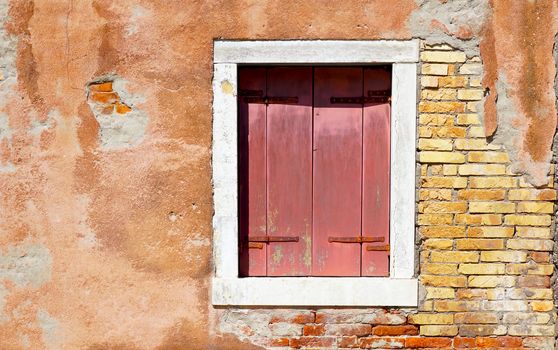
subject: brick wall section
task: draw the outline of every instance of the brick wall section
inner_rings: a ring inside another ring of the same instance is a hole
[[[551,225],[556,193],[550,180],[546,188],[533,188],[511,170],[508,155],[501,146],[487,143],[477,110],[484,93],[481,87],[481,63],[478,57],[468,58],[462,53],[444,45],[431,47],[423,45],[421,53],[421,86],[419,107],[419,159],[420,167],[417,222],[420,241],[420,280],[424,290],[419,309],[408,309],[268,310],[227,310],[222,329],[236,333],[266,348],[279,349],[299,348],[326,349],[376,348],[437,349],[503,348],[514,349],[553,349],[556,317],[550,280],[553,270],[550,254],[553,248]]]

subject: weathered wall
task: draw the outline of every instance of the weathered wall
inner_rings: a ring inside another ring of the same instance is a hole
[[[239,310],[214,310],[208,300],[211,270],[211,104],[212,44],[214,38],[237,39],[393,39],[424,38],[427,44],[447,43],[471,58],[480,54],[483,86],[489,89],[485,104],[467,103],[466,108],[479,108],[484,125],[458,118],[459,110],[434,112],[452,115],[453,124],[465,120],[469,124],[433,127],[467,135],[431,136],[450,140],[453,148],[469,158],[468,149],[457,149],[458,139],[472,137],[485,145],[480,129],[484,126],[491,142],[512,158],[504,170],[517,186],[546,185],[556,116],[554,86],[555,67],[552,52],[557,23],[557,3],[551,0],[531,1],[438,0],[364,1],[204,1],[14,0],[0,3],[1,35],[0,56],[0,249],[0,349],[244,349],[271,344],[270,324],[280,323],[289,337],[298,338],[288,324],[315,323],[319,314],[332,315],[333,311],[317,310],[309,319],[289,318],[293,311],[251,311],[247,322]],[[380,335],[409,337],[400,347],[449,346],[447,341],[412,336],[418,333],[451,337],[473,327],[425,328],[409,324],[392,330],[393,323],[422,323],[381,318],[372,324],[386,326]],[[553,337],[554,313],[542,296],[539,306],[550,318],[542,328],[534,328],[527,343],[504,324],[490,333],[485,326],[477,335],[513,335],[500,341],[535,348],[546,348]],[[531,276],[533,269],[505,265],[506,281],[528,281],[545,290],[550,286]],[[443,175],[450,161],[436,160],[434,165],[423,158],[425,177]],[[501,237],[504,251],[520,233],[516,226],[535,227],[534,222],[521,223],[509,214],[512,236]],[[548,275],[546,255],[533,248],[529,264]],[[420,251],[432,258],[427,251],[450,249],[443,241],[425,241]],[[361,323],[358,314],[383,315],[382,310],[345,311]],[[464,213],[449,213],[453,220],[472,219],[469,203]],[[456,283],[471,283],[461,267],[457,266]],[[396,319],[417,310],[393,310],[387,313]],[[424,300],[421,309],[434,312],[437,304]],[[483,286],[495,293],[508,285],[490,284]],[[436,287],[429,282],[423,265],[421,272],[425,288]],[[325,325],[339,323],[339,317],[321,318]],[[307,327],[309,334],[322,335],[319,326]],[[464,310],[446,310],[455,321],[455,312],[476,311],[465,306]],[[289,346],[304,346],[304,340],[287,340]],[[468,252],[482,259],[481,245]],[[339,331],[327,347],[339,342],[344,333]],[[451,194],[451,201],[459,202],[457,187]],[[533,302],[521,297],[532,312]],[[480,81],[480,71],[472,73]],[[452,249],[459,250],[452,239]]]

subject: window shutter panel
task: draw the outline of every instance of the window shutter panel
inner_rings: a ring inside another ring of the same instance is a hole
[[[330,242],[330,237],[356,237],[361,235],[361,184],[362,162],[362,104],[332,104],[331,97],[353,97],[362,95],[362,68],[342,68],[316,67],[314,83],[314,131],[313,198],[313,276],[360,276],[360,256],[361,244]]]
[[[389,276],[389,251],[384,249],[389,249],[390,178],[390,104],[387,102],[365,103],[363,113],[363,179],[362,202],[362,237],[374,237],[383,238],[383,241],[362,244],[362,276]],[[379,95],[381,91],[391,90],[391,74],[388,70],[378,67],[364,68],[364,96],[373,94]]]
[[[265,92],[266,85],[265,78],[265,68],[239,68],[238,73],[239,103],[238,137],[239,151],[239,228],[239,270],[241,276],[266,276],[266,244],[255,242],[249,245],[248,237],[266,236],[266,151],[266,111],[265,104],[247,103],[241,95],[249,95],[256,91]]]
[[[267,210],[268,235],[272,238],[297,237],[297,242],[270,242],[268,246],[267,259],[267,276],[302,276],[311,274],[312,220],[312,67],[278,67],[267,69],[267,95],[270,100],[267,109]],[[272,103],[272,98],[287,98],[298,99],[297,103]]]

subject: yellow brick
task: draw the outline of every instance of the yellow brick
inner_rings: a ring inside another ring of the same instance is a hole
[[[438,126],[454,126],[454,119],[455,119],[453,115],[443,114],[430,114],[419,114],[419,125]],[[427,90],[430,91],[439,91],[437,90]]]
[[[505,165],[497,164],[464,164],[459,166],[459,174],[462,175],[506,175],[506,169]]]
[[[469,112],[478,112],[478,104],[479,106],[480,102],[468,102],[466,105],[466,111]]]
[[[553,293],[552,289],[548,288],[518,288],[516,289],[511,289],[507,290],[507,296],[512,299],[549,299],[547,300],[553,299]]]
[[[536,312],[545,312],[550,311],[553,309],[553,305],[554,306],[552,301],[532,301],[531,304],[532,310]]]
[[[501,239],[478,239],[469,238],[465,239],[458,239],[456,242],[456,248],[459,250],[496,250],[504,248],[504,241]]]
[[[429,170],[428,175],[435,176],[443,175],[442,174],[442,165],[429,164],[428,167]]]
[[[457,177],[421,177],[421,187],[426,188],[465,188],[467,185],[467,178]]]
[[[469,209],[470,213],[511,213],[515,212],[515,203],[505,202],[470,202]]]
[[[509,188],[517,186],[517,179],[513,177],[471,177],[469,179],[471,188]]]
[[[503,152],[492,152],[488,151],[486,152],[476,151],[472,151],[468,153],[467,161],[471,162],[480,163],[505,163],[509,162],[509,157],[507,153]]]
[[[454,263],[469,263],[478,262],[479,258],[479,252],[469,252],[447,251],[441,252],[433,251],[431,254],[431,262]]]
[[[452,191],[449,189],[420,189],[419,192],[419,198],[421,201],[426,200],[451,200],[452,198]]]
[[[461,313],[456,313],[455,316],[454,322],[458,324],[494,324],[499,323],[499,318],[497,314],[489,312],[465,312]]]
[[[455,148],[459,150],[499,150],[501,146],[489,144],[483,139],[456,139],[454,142]]]
[[[514,232],[513,227],[492,227],[469,227],[467,230],[467,237],[488,238],[509,238],[513,236]]]
[[[481,263],[477,264],[460,264],[458,271],[463,274],[470,275],[491,275],[504,274],[506,267],[504,264],[492,264]]]
[[[549,226],[551,223],[551,217],[548,215],[506,215],[505,220],[505,225],[533,226]]]
[[[428,75],[447,75],[448,71],[448,65],[446,64],[435,64],[424,63],[421,67],[421,74]]]
[[[424,213],[462,213],[467,211],[467,202],[444,202],[434,201],[432,202],[421,202],[419,205],[419,212]]]
[[[456,214],[455,219],[456,224],[477,225],[501,225],[502,221],[502,215],[498,214]]]
[[[458,99],[462,100],[471,101],[477,101],[482,99],[483,97],[483,90],[479,89],[462,89],[458,90]]]
[[[482,82],[480,77],[470,77],[470,86],[473,87],[480,87],[482,86]]]
[[[534,186],[532,184],[527,182],[522,176],[520,179],[519,177],[519,187],[526,188],[533,188]],[[547,179],[547,183],[539,187],[552,188],[553,188],[553,177],[551,176],[550,175]]]
[[[420,126],[419,129],[419,136],[421,137],[450,138],[465,137],[467,130],[465,127],[458,127],[444,126],[440,127],[428,126]]]
[[[468,287],[481,288],[507,287],[511,287],[515,286],[515,276],[494,276],[477,275],[473,276],[468,276]]]
[[[469,311],[478,310],[480,307],[480,301],[461,301],[439,300],[434,301],[433,309],[440,312],[452,312]]]
[[[421,79],[421,83],[422,87],[431,88],[439,87],[438,86],[438,77],[432,76],[422,76]]]
[[[554,211],[554,204],[550,202],[520,202],[517,207],[517,211],[519,212],[526,213],[545,213],[552,214]]]
[[[423,248],[426,249],[430,249],[447,250],[452,248],[453,246],[453,240],[449,239],[427,239],[423,244]]]
[[[430,287],[426,287],[426,299],[454,299],[455,297],[455,290],[452,288],[444,288]]]
[[[449,139],[419,139],[419,149],[422,150],[448,151],[451,151],[453,147],[453,142]]]
[[[477,63],[466,63],[461,66],[459,70],[459,74],[470,75],[478,75],[482,74],[482,65]]]
[[[420,168],[420,174],[421,176],[425,176],[427,175],[427,171],[428,167],[427,165],[421,165]]]
[[[519,300],[496,300],[494,301],[487,301],[483,303],[482,308],[483,310],[492,311],[524,311],[528,310],[529,305],[527,301]],[[506,277],[511,277],[510,275]]]
[[[421,273],[433,275],[457,275],[458,269],[458,264],[447,264],[439,263],[441,264],[431,263],[425,263],[421,265]]]
[[[526,324],[547,324],[551,319],[550,315],[546,313],[525,313],[516,312],[512,313],[508,313],[504,314],[503,318],[503,322],[507,324],[519,324],[517,323]]]
[[[480,260],[486,262],[517,262],[515,263],[524,262],[527,260],[527,253],[519,251],[483,251],[480,256]]]
[[[510,249],[522,250],[545,251],[553,251],[553,240],[522,239],[511,239],[507,241],[507,248]]]
[[[457,299],[488,299],[487,290],[481,289],[459,289],[456,295]]]
[[[551,275],[553,272],[553,265],[547,264],[525,263],[521,264],[506,264],[506,273],[512,275],[516,274],[517,275],[521,274],[522,275],[526,274],[533,275]]]
[[[421,225],[448,225],[452,224],[453,220],[453,214],[419,214],[418,217],[418,224]]]
[[[421,311],[433,311],[433,300],[427,300],[419,304],[418,310]]]
[[[450,63],[454,63],[459,62],[457,63],[465,62],[467,58],[466,57],[465,53],[456,51],[424,51],[420,53],[421,61],[428,62]]]
[[[465,237],[465,226],[431,226],[429,227],[420,227],[419,232],[422,237],[435,238],[448,238]]]
[[[443,287],[465,287],[467,280],[466,276],[448,276],[426,275],[420,275],[420,279],[423,284],[428,286]]]
[[[500,300],[505,299],[506,293],[505,295],[505,291],[511,289],[509,288],[494,288],[492,289],[487,289],[486,298],[488,300]]]
[[[450,165],[443,165],[443,175],[448,176],[453,176],[457,175],[457,167],[458,166],[449,164]]]
[[[468,131],[468,137],[473,138],[484,138],[485,136],[485,131],[483,127],[477,126],[471,126]]]
[[[452,152],[447,152],[425,151],[421,151],[419,154],[419,161],[422,163],[465,163],[465,155],[460,153]]]
[[[442,325],[449,324],[453,324],[454,318],[453,314],[431,313],[420,313],[416,314],[412,314],[408,316],[408,322],[412,324],[420,324],[418,325],[427,324]]]
[[[458,333],[458,327],[455,325],[421,325],[420,328],[420,336],[456,336]]]
[[[529,325],[521,324],[519,325],[511,325],[508,329],[508,335],[513,336],[535,336],[539,337],[543,336],[552,337],[555,335],[555,325]]]
[[[480,125],[480,120],[478,114],[474,113],[470,114],[458,114],[457,119],[457,124],[460,125]]]
[[[550,228],[540,227],[522,227],[518,226],[517,228],[516,226],[516,233],[517,237],[524,238],[530,238],[551,239],[552,237],[551,230]]]
[[[459,112],[465,112],[465,104],[462,102],[447,102],[421,101],[419,104],[419,112],[436,113]]]
[[[421,98],[427,100],[455,100],[457,97],[457,90],[453,89],[425,89],[421,91]]]
[[[458,76],[448,76],[444,77],[440,77],[438,80],[438,86],[442,88],[459,88],[467,86],[468,79],[466,77]]]
[[[491,200],[497,201],[505,199],[505,191],[500,189],[492,190],[485,190],[476,189],[472,190],[458,190],[458,198],[464,200],[476,201]]]
[[[509,200],[543,200],[552,201],[556,200],[556,191],[552,189],[544,189],[540,190],[536,189],[513,189],[509,191],[508,196]]]
[[[454,51],[454,48],[449,45],[445,44],[425,44],[424,47],[426,49],[442,51]]]

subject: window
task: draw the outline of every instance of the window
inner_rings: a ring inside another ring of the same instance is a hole
[[[365,306],[372,305],[413,306],[417,304],[418,284],[414,272],[416,83],[417,41],[216,41],[214,55],[214,103],[213,177],[215,210],[214,223],[214,249],[215,275],[212,285],[212,301],[216,305]],[[384,98],[392,92],[391,112]],[[252,134],[248,144],[247,130]]]
[[[239,267],[241,276],[389,276],[389,211],[390,125],[391,67],[384,65],[357,67],[311,67],[307,66],[238,67],[239,129]]]

